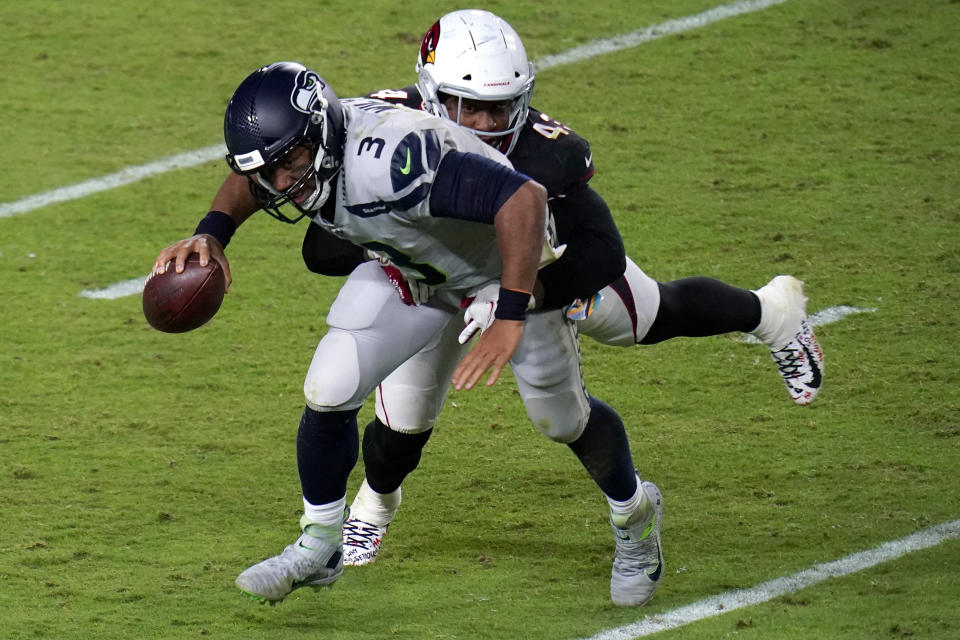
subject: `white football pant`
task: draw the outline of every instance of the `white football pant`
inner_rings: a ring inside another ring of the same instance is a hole
[[[376,412],[380,420],[395,430],[414,433],[433,428],[449,388],[453,372],[469,345],[459,345],[457,337],[462,329],[462,311],[428,306],[405,306],[377,262],[367,262],[355,269],[341,289],[327,316],[328,332],[318,344],[303,387],[308,406],[317,411],[336,411],[359,408],[370,393],[377,388]],[[576,327],[559,310],[528,315],[522,341],[510,362],[528,415],[539,430],[553,440],[570,443],[580,437],[589,416],[589,402],[581,377]]]
[[[559,311],[528,314],[524,338],[511,363],[524,404],[532,421],[549,438],[562,442],[571,442],[579,436],[585,426],[589,411],[580,373],[578,344],[571,325]],[[459,314],[425,348],[399,367],[377,388],[376,413],[381,422],[397,432],[418,433],[431,429],[435,426],[448,392],[453,371],[469,345],[457,344],[457,336],[464,326]],[[604,344],[615,346],[634,345],[645,336],[656,317],[660,300],[658,284],[628,258],[624,278],[601,291],[603,298],[589,318],[577,323],[580,332]],[[566,419],[562,416],[578,416],[576,421]],[[575,365],[577,376],[571,375]]]
[[[660,295],[657,282],[644,273],[628,256],[627,265],[623,278],[601,290],[602,299],[592,314],[584,320],[578,322],[580,334],[586,335],[603,344],[613,346],[628,346],[636,344],[646,335],[656,318],[660,302]]]

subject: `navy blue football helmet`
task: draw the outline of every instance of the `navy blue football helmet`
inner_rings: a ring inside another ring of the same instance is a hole
[[[239,85],[227,107],[224,122],[224,135],[227,148],[227,163],[233,171],[249,178],[251,192],[261,207],[277,219],[291,223],[316,214],[329,197],[332,183],[340,170],[345,136],[343,110],[335,93],[318,74],[297,62],[278,62],[256,70]],[[271,182],[274,172],[287,156],[302,147],[309,148],[312,160],[292,186],[278,191]],[[281,213],[280,207],[289,203],[301,212],[299,217],[291,218]],[[306,191],[311,193],[299,202],[293,198]]]

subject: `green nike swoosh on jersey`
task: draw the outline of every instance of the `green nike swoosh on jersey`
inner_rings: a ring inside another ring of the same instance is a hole
[[[411,168],[411,158],[410,149],[407,149],[406,154],[406,163],[404,167],[399,170],[404,175],[409,175]]]

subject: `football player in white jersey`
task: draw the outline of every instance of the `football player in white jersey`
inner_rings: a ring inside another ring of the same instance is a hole
[[[612,591],[619,604],[644,604],[653,594],[662,571],[660,544],[661,498],[656,486],[637,477],[622,421],[612,409],[588,395],[581,378],[575,325],[559,309],[527,315],[539,265],[557,254],[546,242],[546,189],[511,168],[503,155],[455,123],[424,113],[369,99],[340,100],[316,73],[297,63],[277,63],[257,70],[239,86],[226,110],[225,127],[229,165],[248,182],[256,206],[247,204],[226,184],[214,201],[229,205],[228,212],[210,211],[192,236],[160,251],[153,269],[161,273],[171,262],[178,271],[192,251],[230,268],[223,251],[236,227],[258,208],[288,221],[280,206],[290,205],[331,236],[345,240],[380,258],[355,267],[327,314],[328,332],[319,343],[304,383],[306,405],[298,428],[297,448],[304,507],[300,537],[280,554],[250,567],[237,578],[239,588],[259,601],[281,602],[295,588],[332,584],[343,572],[342,525],[347,517],[346,482],[360,449],[356,416],[363,401],[390,372],[422,353],[436,373],[414,376],[411,387],[398,386],[390,404],[403,416],[438,413],[451,378],[456,389],[473,387],[488,369],[491,385],[509,359],[529,418],[549,439],[570,444],[610,502],[627,555],[619,559],[629,571],[614,571]],[[495,288],[480,338],[469,353],[457,339],[462,300]],[[434,384],[428,411],[415,395],[427,380]],[[408,284],[429,292],[415,305]]]
[[[562,308],[578,322],[580,332],[608,345],[652,344],[679,336],[705,336],[737,331],[752,333],[768,346],[793,401],[803,405],[813,401],[821,385],[823,356],[807,318],[801,284],[796,278],[781,275],[754,293],[704,276],[662,283],[649,278],[630,258],[622,259],[623,246],[607,205],[587,184],[594,172],[593,155],[587,142],[566,126],[529,106],[535,77],[518,35],[504,20],[487,11],[463,10],[445,15],[427,31],[418,54],[418,85],[372,93],[373,97],[430,111],[459,123],[505,153],[516,168],[547,187],[559,242],[567,246],[560,259],[539,271],[536,292],[540,308]],[[347,565],[360,565],[375,561],[388,527],[400,504],[402,480],[416,467],[440,409],[428,380],[417,386],[418,372],[431,371],[428,350],[390,376],[378,391],[377,418],[364,429],[363,448],[366,478],[351,505],[351,515],[343,527]],[[623,581],[616,574],[630,572],[615,513],[611,519],[618,540],[611,586],[613,599],[619,603],[636,604],[616,591]],[[330,272],[329,254],[314,249],[316,230],[309,230],[304,245],[304,257],[311,271]],[[480,295],[476,306],[468,309],[466,320],[482,327],[489,316],[489,296]],[[420,388],[420,415],[400,400]],[[608,497],[621,487],[607,486]],[[575,442],[570,447],[582,458]]]

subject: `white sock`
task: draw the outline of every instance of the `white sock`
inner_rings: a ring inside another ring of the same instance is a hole
[[[312,505],[305,497],[303,500],[305,517],[310,522],[326,526],[340,527],[342,524],[344,511],[346,507],[346,495],[344,497],[334,502],[320,505]]]
[[[802,282],[791,276],[780,275],[774,278],[766,285],[754,291],[761,303],[761,322],[751,333],[762,342],[766,344],[774,351],[780,350],[790,343],[799,329],[799,325],[805,314],[805,305],[806,299],[803,295]]]
[[[641,484],[639,476],[637,478],[637,487],[633,496],[625,501],[618,501],[606,496],[613,517],[619,516],[625,518],[629,516],[637,510],[641,508],[645,514],[650,508],[649,500],[641,488]]]
[[[351,516],[380,527],[385,527],[391,522],[400,505],[402,489],[398,487],[394,492],[385,494],[375,492],[369,485],[365,478],[351,505]]]
[[[764,343],[769,345],[775,338],[780,329],[783,314],[781,310],[768,299],[761,290],[754,290],[753,293],[759,298],[761,305],[761,320],[757,327],[751,332],[757,339]]]

